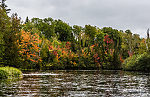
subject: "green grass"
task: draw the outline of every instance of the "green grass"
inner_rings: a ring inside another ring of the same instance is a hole
[[[23,77],[22,73],[19,69],[12,67],[0,67],[0,79],[14,78],[22,78]]]

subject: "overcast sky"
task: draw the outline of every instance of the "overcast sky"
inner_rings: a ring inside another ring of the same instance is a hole
[[[125,30],[129,29],[134,33],[140,34],[142,37],[146,37],[146,32],[147,30],[150,26],[150,0],[7,0],[7,2],[6,2],[12,13],[16,12],[24,21],[27,15],[30,19],[34,17],[42,18],[51,17],[55,19],[60,19],[70,24],[71,25],[78,25],[83,26],[87,24],[95,25],[96,26],[101,28],[104,27],[111,27],[115,28],[119,30]]]

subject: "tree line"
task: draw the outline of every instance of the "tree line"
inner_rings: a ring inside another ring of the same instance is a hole
[[[142,54],[148,51],[149,46],[148,39],[142,38],[137,34],[133,34],[129,29],[125,31],[114,29],[111,27],[105,27],[101,28],[91,25],[85,25],[84,27],[76,25],[71,26],[67,23],[61,20],[60,19],[56,20],[52,18],[43,18],[45,19],[35,18],[29,19],[28,16],[23,24],[20,19],[16,13],[9,17],[8,14],[10,11],[5,3],[6,0],[2,0],[0,3],[0,66],[10,66],[19,68],[24,69],[78,69],[121,69],[123,68],[122,64],[124,61],[126,59],[133,56],[133,55]]]

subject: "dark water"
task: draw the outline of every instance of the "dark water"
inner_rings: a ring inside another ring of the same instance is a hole
[[[34,72],[26,73],[24,74],[24,78],[20,80],[0,80],[0,94],[1,96],[12,97],[41,97],[69,97],[67,96],[76,97],[113,97],[150,97],[150,74],[148,73],[131,72],[115,71],[49,71],[45,72]]]

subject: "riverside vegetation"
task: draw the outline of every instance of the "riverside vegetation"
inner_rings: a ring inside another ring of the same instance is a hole
[[[0,79],[7,79],[18,78],[22,78],[23,76],[22,77],[22,73],[19,69],[12,67],[0,67]]]
[[[16,13],[9,17],[8,14],[10,11],[5,3],[6,0],[2,0],[0,4],[0,67],[7,66],[19,68],[23,70],[36,69],[68,69],[77,69],[75,70],[82,69],[116,69],[133,70],[148,71],[150,67],[150,61],[149,63],[150,58],[149,51],[149,31],[147,34],[148,38],[140,38],[139,34],[134,34],[129,30],[124,31],[115,29],[108,27],[101,28],[91,25],[86,25],[83,27],[76,25],[71,26],[60,19],[56,20],[49,18],[39,19],[41,18],[34,18],[30,19],[26,18],[25,22],[21,22],[21,20]],[[6,73],[1,69],[0,69],[2,73]]]

